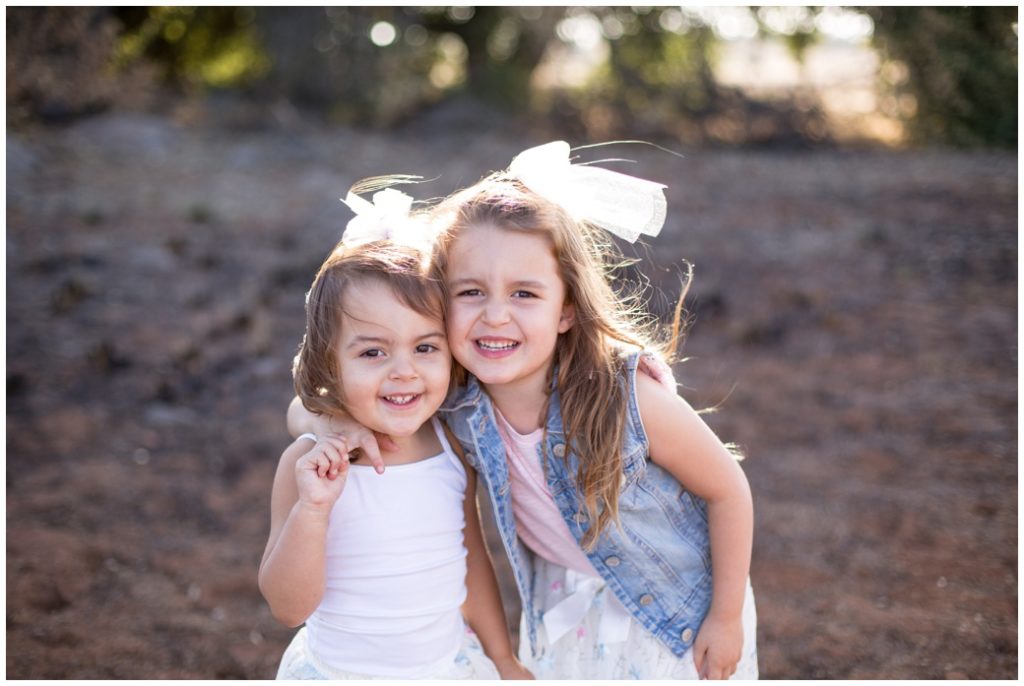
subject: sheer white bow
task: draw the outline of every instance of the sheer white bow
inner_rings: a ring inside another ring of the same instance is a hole
[[[613,171],[584,164],[572,164],[570,158],[571,147],[564,141],[556,141],[522,151],[514,158],[509,167],[509,173],[534,192],[561,206],[576,220],[582,220],[600,227],[625,240],[633,243],[642,234],[656,237],[660,232],[666,219],[666,202],[663,191],[666,185]]]

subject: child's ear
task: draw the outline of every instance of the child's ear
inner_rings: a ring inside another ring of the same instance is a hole
[[[573,304],[567,302],[563,307],[558,326],[558,333],[564,333],[572,327],[575,321],[575,309]]]

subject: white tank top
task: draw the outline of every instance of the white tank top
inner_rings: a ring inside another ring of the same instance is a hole
[[[326,547],[326,588],[321,603],[306,622],[309,646],[315,658],[330,668],[369,675],[408,678],[430,673],[438,664],[453,659],[458,652],[465,630],[460,608],[466,597],[466,550],[463,537],[466,472],[448,442],[437,419],[430,420],[444,450],[438,455],[408,464],[390,466],[379,476],[370,465],[351,465],[347,483],[330,516]]]

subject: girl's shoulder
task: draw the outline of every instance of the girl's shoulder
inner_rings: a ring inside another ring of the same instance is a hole
[[[632,415],[638,414],[642,417],[644,413],[643,407],[652,403],[668,401],[677,396],[677,383],[671,368],[660,356],[650,351],[643,350],[626,352],[620,356],[620,370],[628,389],[629,397],[628,402]]]
[[[641,351],[637,357],[637,372],[654,380],[672,394],[676,394],[677,384],[672,369],[662,358],[649,351]]]
[[[294,468],[295,464],[301,457],[309,452],[314,448],[318,441],[315,435],[311,433],[301,435],[285,448],[281,455],[278,465],[278,474],[285,473],[291,474],[291,468]]]
[[[615,351],[613,355],[620,373],[631,379],[638,373],[642,373],[660,383],[674,392],[677,386],[672,369],[660,354],[654,351],[644,349],[640,350],[634,349],[621,349]]]

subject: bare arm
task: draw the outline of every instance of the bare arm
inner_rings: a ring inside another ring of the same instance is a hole
[[[308,411],[303,405],[299,397],[295,395],[289,404],[286,415],[287,430],[294,439],[305,433],[312,433],[317,435],[330,433],[328,418],[321,415],[316,415]]]
[[[346,447],[344,443],[331,439],[321,439],[316,445],[307,439],[300,439],[288,447],[280,459],[271,495],[271,529],[258,573],[259,587],[276,619],[289,626],[297,626],[303,623],[321,602],[325,585],[325,545],[330,511],[342,491],[347,473]]]
[[[669,472],[689,490],[707,502],[712,563],[713,593],[711,607],[694,645],[694,654],[698,669],[709,678],[728,678],[733,672],[741,654],[743,638],[741,617],[751,556],[753,529],[753,509],[749,485],[742,470],[723,444],[686,401],[649,377],[637,375],[637,395],[641,415],[650,444],[651,459]]]

